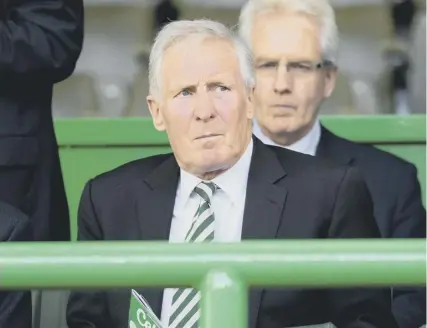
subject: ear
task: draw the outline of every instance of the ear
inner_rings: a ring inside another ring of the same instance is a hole
[[[328,68],[325,73],[325,83],[324,96],[325,98],[329,98],[335,88],[338,73],[338,69],[335,67],[331,67],[333,68]]]
[[[254,115],[255,106],[254,105],[254,87],[252,87],[248,90],[247,95],[247,118],[251,120],[253,119]]]
[[[146,99],[153,121],[154,127],[159,131],[165,131],[165,125],[163,117],[162,112],[160,109],[160,104],[152,95],[148,95]]]

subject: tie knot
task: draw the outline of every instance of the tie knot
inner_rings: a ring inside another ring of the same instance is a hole
[[[217,189],[217,187],[215,183],[211,182],[201,182],[195,187],[194,191],[209,204],[211,203],[211,198]]]

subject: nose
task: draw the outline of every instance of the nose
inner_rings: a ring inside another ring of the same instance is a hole
[[[196,120],[205,122],[215,118],[216,116],[216,112],[214,104],[212,100],[207,92],[203,92],[198,95],[198,100],[195,107],[194,113]]]
[[[274,92],[278,94],[288,94],[292,92],[292,88],[293,80],[285,65],[281,65],[277,70],[276,77],[274,83]]]

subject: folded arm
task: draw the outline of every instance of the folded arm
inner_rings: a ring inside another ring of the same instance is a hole
[[[73,71],[81,51],[83,40],[83,0],[13,0],[6,2],[5,15],[0,21],[0,76],[8,78],[23,75],[31,78],[35,76],[47,79],[52,83],[61,81],[69,76]]]

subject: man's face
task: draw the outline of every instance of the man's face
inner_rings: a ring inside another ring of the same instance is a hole
[[[227,169],[237,161],[245,150],[251,138],[251,120],[253,116],[253,107],[251,101],[251,94],[246,90],[235,51],[231,43],[217,38],[203,38],[191,36],[175,44],[168,49],[163,57],[161,75],[161,99],[147,98],[155,126],[160,131],[166,130],[175,156],[180,166],[187,171],[196,175],[200,175],[210,172]]]
[[[296,141],[307,133],[315,121],[321,101],[332,93],[335,83],[336,73],[334,69],[308,69],[322,62],[322,58],[320,42],[320,29],[315,19],[306,15],[280,11],[261,13],[255,18],[252,33],[252,49],[255,61],[256,77],[256,85],[254,93],[255,115],[264,133],[269,137],[280,144],[288,144]]]

